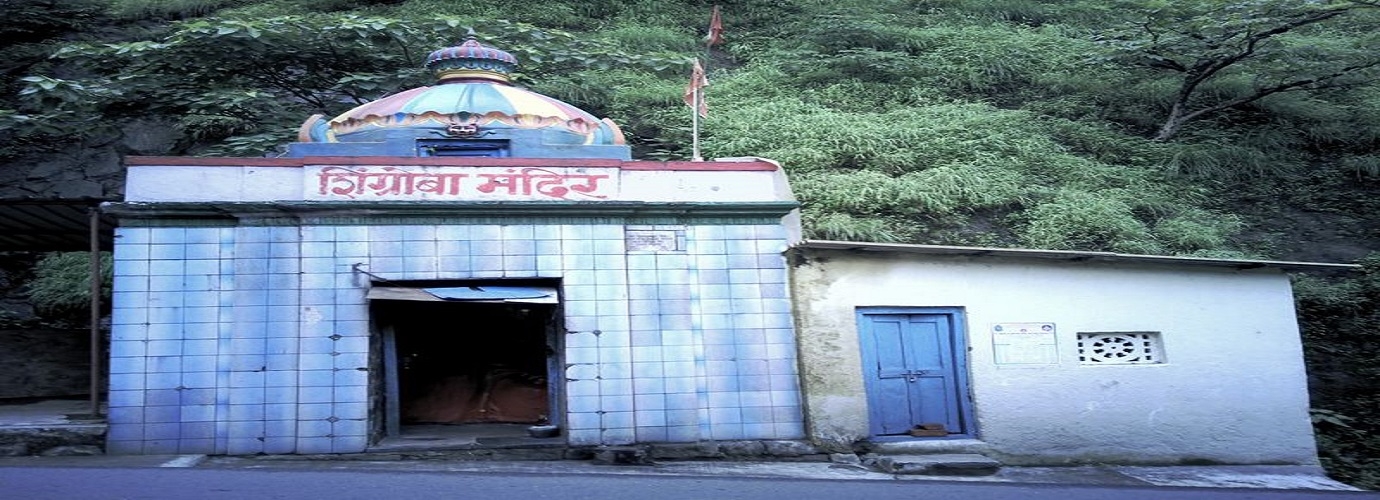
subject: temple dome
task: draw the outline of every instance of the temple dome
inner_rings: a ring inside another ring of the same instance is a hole
[[[433,51],[425,64],[436,76],[437,84],[407,90],[357,107],[328,120],[318,116],[308,120],[299,132],[299,142],[365,142],[403,138],[443,138],[452,127],[477,127],[481,135],[486,136],[501,132],[540,131],[548,143],[576,145],[621,145],[625,143],[621,130],[610,120],[602,119],[560,100],[512,86],[509,77],[518,64],[516,58],[507,52],[480,43],[472,35],[460,45]]]

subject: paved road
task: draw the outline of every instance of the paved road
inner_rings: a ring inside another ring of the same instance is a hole
[[[412,472],[357,470],[285,470],[257,469],[0,467],[0,499],[245,499],[252,500],[447,499],[520,500],[537,499],[659,500],[814,499],[845,500],[968,500],[983,499],[1057,500],[1228,499],[1379,499],[1375,492],[1349,492],[1119,486],[1091,486],[941,482],[679,477],[640,475],[483,473],[479,472]]]

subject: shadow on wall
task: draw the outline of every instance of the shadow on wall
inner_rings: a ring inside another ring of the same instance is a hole
[[[90,395],[90,331],[83,329],[0,329],[0,400],[18,398],[57,398]]]

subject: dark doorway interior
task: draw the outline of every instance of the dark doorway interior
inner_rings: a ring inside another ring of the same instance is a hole
[[[382,335],[385,379],[384,397],[393,401],[385,410],[385,419],[403,426],[478,424],[530,424],[547,423],[553,414],[548,373],[552,365],[555,304],[396,301],[383,300],[374,302],[374,314]]]
[[[481,423],[536,423],[545,421],[549,415],[547,385],[547,330],[552,306],[525,304],[459,304],[412,302],[405,305],[396,327],[401,413],[401,424],[435,423],[448,424]]]

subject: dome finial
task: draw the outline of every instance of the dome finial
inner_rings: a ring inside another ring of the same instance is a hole
[[[468,28],[465,42],[457,46],[445,48],[432,52],[428,58],[425,66],[434,72],[439,83],[444,83],[468,80],[486,80],[509,84],[509,74],[516,68],[517,59],[509,53],[480,43],[473,28]]]

